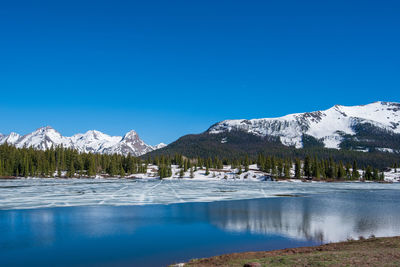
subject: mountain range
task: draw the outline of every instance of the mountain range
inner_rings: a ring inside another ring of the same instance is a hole
[[[398,155],[400,151],[400,103],[379,101],[367,105],[351,106],[336,105],[326,110],[292,114],[276,118],[226,120],[213,125],[203,133],[185,135],[162,149],[150,153],[150,155],[181,153],[189,157],[196,156],[208,157],[213,156],[227,157],[244,154],[254,155],[261,152],[286,156],[290,153],[295,154],[306,149],[316,149],[329,151],[329,153],[340,153],[335,151],[387,152]]]
[[[23,136],[13,132],[8,135],[0,135],[0,144],[7,143],[15,146],[19,148],[26,147],[31,147],[42,150],[61,145],[66,148],[72,148],[81,152],[102,153],[112,154],[114,153],[126,155],[139,156],[163,147],[166,145],[162,143],[155,146],[148,145],[143,141],[135,131],[131,130],[123,136],[111,136],[95,130],[90,130],[83,134],[76,134],[70,137],[63,136],[57,131],[48,125],[47,127],[40,128],[33,132]]]
[[[368,131],[370,135],[375,131],[390,135],[400,134],[400,104],[391,102],[375,102],[367,105],[353,106],[346,106],[336,105],[326,110],[304,113],[292,114],[277,118],[269,118],[246,120],[226,120],[218,123],[210,127],[207,131],[208,134],[216,134],[234,131],[241,131],[263,137],[269,136],[278,137],[280,141],[283,145],[299,148],[304,148],[304,136],[310,136],[327,148],[334,148],[338,149],[343,148],[344,142],[351,140],[360,142],[363,139],[361,135]],[[374,147],[383,151],[392,151],[392,147]],[[361,145],[353,148],[363,150],[367,146]],[[221,140],[221,142],[228,142],[228,140]],[[371,139],[369,143],[373,143]]]
[[[351,106],[336,105],[326,110],[292,114],[276,118],[226,120],[213,125],[203,133],[185,135],[167,146],[162,143],[156,146],[150,146],[143,142],[135,131],[130,131],[123,136],[110,136],[94,130],[68,137],[63,136],[51,127],[42,127],[31,133],[23,136],[13,132],[8,135],[0,135],[0,144],[6,143],[20,147],[33,147],[37,149],[44,149],[59,145],[76,149],[81,152],[130,154],[136,156],[147,154],[152,155],[180,153],[189,157],[217,155],[223,157],[241,154],[254,154],[266,151],[273,152],[278,154],[286,150],[313,148],[370,152],[389,152],[393,154],[400,154],[400,104],[393,102],[383,102],[379,101],[367,105]]]

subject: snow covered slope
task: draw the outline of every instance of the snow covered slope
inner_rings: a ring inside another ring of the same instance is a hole
[[[141,140],[136,132],[132,130],[123,137],[119,136],[110,136],[101,132],[93,130],[87,132],[83,134],[77,134],[70,137],[63,136],[57,131],[50,126],[40,128],[33,132],[23,136],[15,133],[11,133],[8,135],[0,135],[0,144],[7,143],[11,145],[14,145],[19,148],[26,147],[32,147],[42,150],[61,145],[67,148],[74,148],[81,152],[104,153],[116,153],[125,155],[130,154],[134,156],[139,156],[151,151],[161,148],[166,145],[162,143],[155,146],[148,145]]]
[[[242,131],[259,136],[272,136],[279,137],[282,143],[288,146],[303,147],[303,135],[311,136],[323,143],[326,148],[340,148],[341,143],[351,137],[356,141],[357,135],[362,129],[365,137],[365,128],[368,126],[369,131],[378,129],[382,132],[395,135],[400,134],[400,104],[391,102],[375,102],[367,105],[353,106],[346,106],[336,105],[327,110],[304,113],[291,114],[278,118],[269,118],[246,120],[225,120],[210,127],[207,131],[210,134],[218,134],[233,131]]]

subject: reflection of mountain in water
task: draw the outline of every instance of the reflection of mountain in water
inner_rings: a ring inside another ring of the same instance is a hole
[[[209,216],[210,222],[228,231],[247,232],[262,234],[277,234],[297,239],[330,242],[344,240],[361,236],[367,237],[371,235],[380,236],[391,236],[400,234],[400,207],[388,199],[372,200],[357,193],[355,197],[351,195],[333,195],[328,197],[284,198],[261,200],[226,202],[209,206]]]

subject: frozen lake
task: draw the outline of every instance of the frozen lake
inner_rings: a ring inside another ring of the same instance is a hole
[[[160,266],[196,258],[243,251],[268,250],[310,245],[359,237],[400,235],[400,184],[348,183],[286,183],[247,181],[200,181],[154,180],[140,181],[111,179],[107,180],[84,180],[24,179],[11,181],[2,180],[0,184],[0,262],[2,266]]]
[[[0,209],[24,209],[50,207],[87,206],[110,205],[114,206],[129,205],[164,204],[191,202],[208,202],[224,200],[234,200],[277,197],[287,195],[303,196],[317,194],[330,194],[352,190],[400,190],[400,183],[392,184],[364,183],[312,183],[290,182],[272,182],[233,180],[211,180],[207,181],[201,180],[157,180],[101,179],[47,179],[34,179],[0,180]]]

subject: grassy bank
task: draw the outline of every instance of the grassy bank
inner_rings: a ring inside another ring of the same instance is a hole
[[[305,247],[264,252],[252,252],[238,253],[216,256],[211,258],[197,259],[192,260],[183,266],[243,266],[249,263],[258,263],[262,266],[400,266],[400,237],[391,237],[389,238],[373,238],[335,243],[312,247]]]

